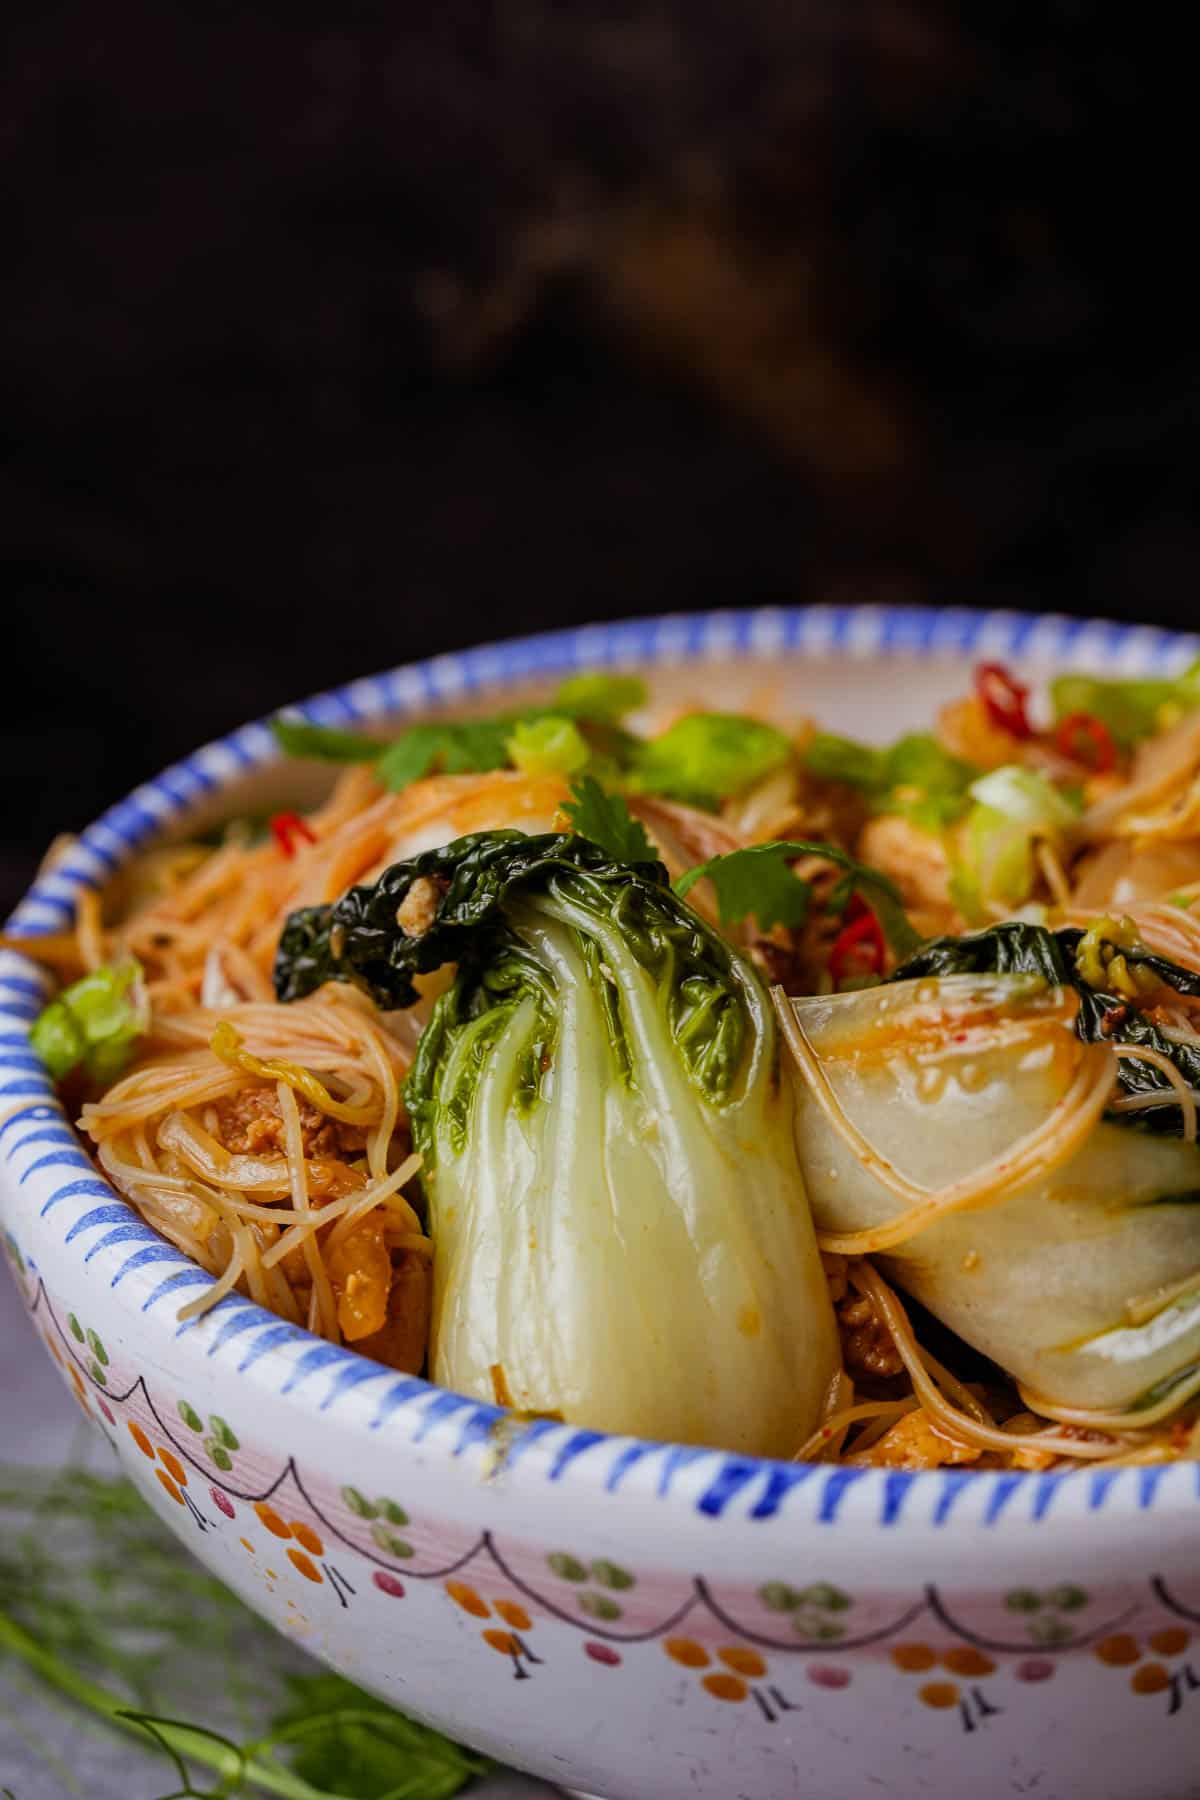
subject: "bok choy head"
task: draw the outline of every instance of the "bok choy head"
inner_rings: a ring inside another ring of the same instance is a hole
[[[406,1091],[436,1251],[431,1374],[444,1385],[604,1429],[786,1455],[813,1429],[840,1362],[834,1322],[794,1149],[792,1091],[782,1072],[772,1008],[753,968],[673,892],[659,863],[622,863],[582,836],[480,833],[393,866],[371,887],[353,889],[335,905],[293,915],[282,938],[275,978],[280,999],[295,999],[330,979],[355,982],[385,1008],[412,1004],[415,976],[453,961],[458,971],[423,1033]]]
[[[1120,928],[1088,935],[1016,923],[927,945],[888,984],[870,991],[790,1002],[812,1057],[800,1110],[798,1144],[818,1228],[848,1249],[874,1254],[895,1282],[1039,1397],[1058,1406],[1128,1415],[1191,1391],[1200,1370],[1200,1149],[1183,1139],[1183,1114],[1163,1059],[1194,1087],[1200,1070],[1196,1048],[1159,1028],[1143,1008],[1157,988],[1195,993],[1198,978],[1129,941]],[[980,1199],[922,1219],[893,1177],[935,1196],[973,1182],[991,1164],[997,1173]],[[847,1123],[869,1147],[869,1156],[855,1153]],[[1019,1151],[1036,1132],[1040,1144],[1027,1159]]]

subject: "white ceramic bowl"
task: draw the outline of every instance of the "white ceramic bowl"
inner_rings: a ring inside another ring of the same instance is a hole
[[[896,1796],[1124,1800],[1200,1793],[1200,1470],[1191,1465],[1065,1474],[872,1471],[779,1464],[544,1423],[526,1430],[496,1469],[497,1411],[317,1340],[236,1296],[184,1328],[176,1311],[208,1278],[144,1224],[100,1176],[80,1147],[25,1039],[43,988],[35,965],[10,955],[0,965],[0,1195],[13,1270],[50,1355],[154,1508],[206,1564],[278,1628],[400,1707],[503,1759],[568,1786],[635,1800]],[[562,632],[395,671],[307,703],[305,714],[330,724],[404,718],[449,706],[486,710],[548,685],[570,669],[614,664],[728,708],[768,686],[834,728],[878,740],[929,721],[937,704],[966,688],[975,660],[999,657],[1034,679],[1064,667],[1174,671],[1197,655],[1197,642],[1147,628],[955,611],[809,610],[677,617]],[[96,884],[152,838],[298,786],[258,723],[151,780],[85,832],[67,862],[35,887],[16,915],[24,932],[61,928],[80,886]]]

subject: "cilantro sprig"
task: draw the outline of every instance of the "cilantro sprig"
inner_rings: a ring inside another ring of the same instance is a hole
[[[901,957],[913,954],[922,941],[907,918],[899,891],[886,876],[833,845],[818,841],[788,840],[755,845],[715,857],[689,870],[675,882],[675,891],[684,898],[701,878],[709,879],[715,891],[722,925],[737,924],[752,916],[764,932],[777,924],[792,928],[803,926],[810,913],[813,893],[812,884],[797,875],[791,865],[798,858],[815,856],[845,871],[826,899],[827,910],[840,913],[856,892],[874,909],[894,954]]]
[[[633,818],[622,795],[605,790],[593,777],[585,775],[572,784],[572,798],[562,809],[575,832],[597,844],[616,861],[631,863],[656,861],[658,853],[640,822]]]
[[[595,672],[572,677],[563,682],[548,705],[523,709],[483,719],[459,721],[435,720],[412,725],[386,744],[368,736],[281,715],[271,721],[272,732],[287,755],[343,763],[373,762],[377,778],[389,791],[399,791],[430,773],[484,773],[520,764],[521,750],[528,747],[527,729],[542,726],[538,744],[554,740],[553,724],[578,729],[598,758],[615,765],[627,760],[636,741],[620,730],[617,720],[646,701],[645,686],[635,677]]]
[[[813,884],[795,873],[793,862],[814,855],[844,871],[826,899],[826,908],[833,913],[843,912],[855,892],[871,905],[897,958],[913,955],[923,941],[908,920],[899,891],[885,875],[833,845],[820,841],[788,840],[758,844],[711,858],[687,871],[674,882],[675,892],[684,899],[701,879],[709,879],[715,891],[721,925],[735,925],[752,916],[764,932],[776,924],[798,929],[808,919],[813,899]],[[593,777],[585,775],[573,783],[571,800],[563,809],[574,831],[599,845],[616,860],[631,863],[654,860],[658,854],[640,822],[634,819],[622,794],[605,791]]]

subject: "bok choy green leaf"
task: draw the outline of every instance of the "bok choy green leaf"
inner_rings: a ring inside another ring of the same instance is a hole
[[[1025,922],[1006,922],[977,933],[931,940],[894,973],[893,980],[968,973],[1034,975],[1051,987],[1072,987],[1080,999],[1073,1030],[1084,1042],[1106,1042],[1144,1048],[1170,1061],[1188,1087],[1200,1095],[1200,1044],[1169,1034],[1146,1015],[1141,1004],[1166,989],[1188,997],[1200,997],[1200,976],[1141,945],[1131,927],[1106,919],[1087,933],[1078,928],[1050,929]],[[1180,1135],[1184,1124],[1169,1076],[1151,1062],[1123,1056],[1118,1064],[1117,1083],[1121,1096],[1155,1098],[1155,1105],[1111,1115],[1118,1123],[1160,1135]]]

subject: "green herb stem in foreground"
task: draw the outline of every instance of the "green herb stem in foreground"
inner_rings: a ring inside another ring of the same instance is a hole
[[[328,1671],[289,1672],[290,1648],[213,1577],[203,1573],[152,1515],[131,1484],[71,1466],[55,1473],[0,1466],[0,1668],[20,1664],[38,1682],[103,1727],[121,1732],[151,1755],[169,1756],[180,1772],[176,1795],[196,1795],[185,1763],[214,1772],[213,1796],[260,1791],[290,1800],[448,1800],[490,1764]],[[237,1708],[237,1739],[173,1716],[183,1691]]]
[[[251,1783],[286,1800],[354,1800],[353,1796],[336,1795],[317,1789],[280,1766],[257,1761],[201,1728],[173,1721],[155,1720],[155,1730],[164,1743],[181,1755],[212,1769],[226,1784]],[[0,1611],[0,1650],[17,1656],[48,1684],[115,1727],[146,1744],[146,1729],[124,1699],[79,1672],[40,1644],[30,1633]]]
[[[180,1763],[201,1764],[219,1777],[222,1792],[234,1793],[247,1785],[286,1800],[449,1800],[468,1780],[492,1767],[487,1759],[476,1756],[355,1690],[339,1676],[319,1675],[299,1680],[297,1710],[278,1719],[268,1736],[242,1747],[203,1727],[134,1710],[118,1695],[76,1670],[4,1613],[0,1613],[0,1653],[13,1654],[57,1691],[149,1749],[155,1742]],[[322,1780],[319,1786],[278,1762],[270,1751],[277,1746],[295,1750],[300,1768]]]

